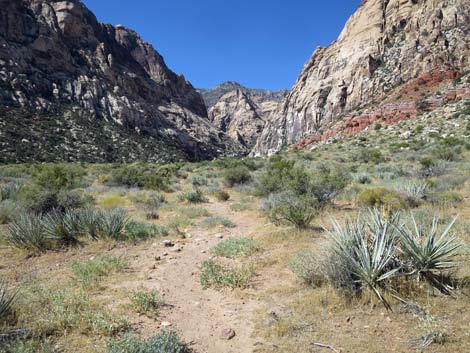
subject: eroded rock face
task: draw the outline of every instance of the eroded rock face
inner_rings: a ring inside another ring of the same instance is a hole
[[[209,111],[209,119],[216,127],[226,132],[233,139],[239,142],[243,145],[249,148],[253,147],[265,124],[260,107],[249,98],[248,95],[240,90],[236,90],[225,94],[219,100]]]
[[[363,2],[356,12],[348,21],[338,39],[326,48],[318,47],[307,63],[290,93],[282,105],[275,113],[272,120],[266,126],[253,151],[253,155],[268,155],[276,152],[285,146],[293,144],[308,136],[318,134],[325,125],[331,124],[339,117],[369,105],[375,105],[394,88],[433,70],[453,70],[464,72],[469,70],[469,49],[468,42],[470,15],[470,7],[467,0],[368,0]]]
[[[196,159],[211,158],[222,154],[243,152],[243,148],[211,125],[207,118],[207,111],[202,97],[183,76],[177,75],[168,69],[163,59],[150,44],[144,41],[133,31],[122,26],[113,26],[98,22],[94,15],[79,1],[31,0],[0,0],[0,105],[4,108],[1,113],[0,121],[14,119],[15,113],[28,111],[37,121],[54,116],[77,116],[94,121],[105,121],[122,131],[118,135],[125,139],[138,140],[139,135],[148,139],[155,139],[153,155],[147,151],[145,159],[155,161],[173,159]],[[13,143],[8,137],[17,135],[21,138],[36,141],[35,148],[41,148],[41,137],[31,130],[24,129],[20,131],[0,131],[1,151],[10,151]],[[97,161],[109,159],[99,146],[96,156]],[[166,153],[165,146],[171,146],[172,151],[181,151],[175,155]],[[140,159],[139,155],[129,155],[128,160]],[[70,147],[70,141],[62,141],[66,147]]]
[[[266,121],[270,119],[271,114],[276,111],[281,101],[289,93],[285,90],[275,91],[271,91],[260,89],[249,89],[235,82],[226,82],[210,90],[203,89],[198,91],[200,91],[209,109],[209,119],[216,127],[225,132],[233,139],[249,149],[253,148],[265,125]]]

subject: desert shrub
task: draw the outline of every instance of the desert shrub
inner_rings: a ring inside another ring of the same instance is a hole
[[[324,283],[325,279],[323,272],[321,261],[319,261],[317,254],[312,251],[305,251],[298,253],[290,263],[290,268],[293,272],[301,281],[310,286],[315,287],[319,287]]]
[[[244,166],[238,166],[231,168],[227,169],[224,173],[224,181],[227,186],[230,187],[237,185],[245,184],[251,181],[252,179],[250,172],[248,168]]]
[[[70,189],[83,185],[82,178],[86,173],[83,167],[73,164],[53,164],[51,165],[36,165],[35,170],[33,174],[35,183],[40,187],[53,190]]]
[[[203,288],[205,289],[209,288],[220,289],[227,287],[234,289],[237,288],[245,288],[248,284],[252,276],[252,272],[251,269],[244,268],[240,269],[235,269],[224,266],[213,260],[207,260],[202,263],[200,281]]]
[[[353,156],[354,161],[358,161],[364,163],[378,164],[385,161],[385,158],[380,150],[377,149],[361,148],[357,154]]]
[[[427,197],[427,190],[429,189],[429,185],[426,181],[418,180],[408,180],[410,181],[403,182],[399,184],[395,185],[395,190],[397,191],[406,197],[406,203],[412,207],[418,207],[422,201]]]
[[[161,295],[158,291],[153,290],[151,291],[140,290],[133,292],[131,298],[132,306],[137,313],[145,315],[149,317],[157,317],[159,314],[159,310],[165,303]]]
[[[19,200],[21,204],[27,209],[32,212],[37,213],[46,213],[58,208],[59,207],[58,196],[57,191],[52,190],[44,188],[34,184],[30,184],[23,187],[19,195]]]
[[[224,202],[229,200],[230,198],[230,194],[224,190],[217,190],[213,192],[214,197],[219,201]]]
[[[257,194],[261,196],[266,196],[272,193],[276,193],[285,190],[291,190],[299,194],[306,193],[309,188],[311,176],[302,167],[296,166],[294,161],[285,160],[279,157],[272,157],[266,168],[266,171],[260,175],[257,181]]]
[[[190,219],[193,219],[210,216],[210,214],[208,210],[204,208],[200,207],[188,207],[186,208],[182,208],[178,210],[179,214]]]
[[[19,214],[23,212],[19,206],[15,203],[8,200],[5,201],[1,202],[0,203],[0,225],[5,224],[7,224],[13,221],[17,216]]]
[[[207,202],[207,200],[204,196],[203,192],[199,189],[196,188],[196,189],[185,192],[182,193],[178,195],[178,199],[181,203],[185,201],[189,203],[203,203]]]
[[[320,211],[320,206],[318,201],[313,197],[306,195],[301,196],[297,195],[291,191],[288,191],[276,194],[272,194],[264,201],[263,210],[271,221],[276,225],[285,224],[290,224],[298,228],[307,228]]]
[[[438,192],[430,194],[430,202],[435,205],[440,206],[455,207],[463,201],[463,197],[458,193],[456,192],[448,191],[446,192]]]
[[[308,187],[309,193],[313,195],[321,206],[331,202],[348,184],[350,180],[349,175],[343,171],[340,167],[335,165],[331,166],[327,166],[326,164],[320,164],[316,169]]]
[[[133,164],[131,165],[124,165],[112,171],[110,181],[112,185],[122,186],[143,188],[151,190],[168,190],[170,185],[170,178],[178,173],[179,167],[176,165],[168,165],[154,166],[143,164]]]
[[[76,209],[81,208],[90,207],[94,204],[95,200],[91,195],[83,193],[74,190],[68,191],[70,190],[63,190],[58,193],[57,198],[57,208],[63,211],[71,209]]]
[[[251,208],[250,204],[246,202],[239,202],[232,204],[230,207],[231,210],[236,212],[240,212],[248,210],[252,209]]]
[[[406,203],[403,197],[398,193],[394,191],[389,190],[385,188],[372,188],[363,191],[358,197],[357,201],[359,205],[369,207],[373,207],[382,209],[388,212],[392,212],[397,211],[401,209],[406,208]]]
[[[107,353],[190,353],[190,349],[184,344],[175,332],[164,331],[152,337],[147,340],[143,340],[133,335],[129,334],[126,335],[122,338],[111,340],[108,344],[107,349]]]
[[[122,258],[113,256],[105,255],[91,260],[85,261],[77,261],[72,264],[72,271],[75,279],[82,284],[88,286],[97,282],[104,277],[114,272],[123,270],[127,268],[127,262]]]
[[[129,221],[125,226],[125,233],[126,239],[142,239],[151,237],[156,236],[165,236],[169,234],[168,229],[162,226],[155,225],[151,224],[147,224],[134,221]]]
[[[204,176],[198,175],[194,175],[196,176],[191,177],[190,182],[193,186],[198,187],[202,186],[206,186],[208,185],[208,181],[206,177]]]
[[[358,173],[353,176],[353,180],[358,183],[361,184],[369,184],[373,181],[372,180],[369,174],[365,173]]]
[[[212,253],[218,256],[230,258],[234,258],[242,256],[250,255],[259,249],[256,243],[252,238],[240,237],[235,238],[231,238],[223,241],[217,245],[212,249]]]
[[[212,216],[207,218],[201,223],[202,228],[208,228],[206,229],[214,228],[218,226],[222,226],[224,227],[231,228],[235,227],[235,225],[232,221],[227,218],[218,216]]]
[[[10,325],[12,317],[13,311],[13,304],[14,304],[17,292],[10,290],[7,285],[3,280],[0,280],[0,329],[4,325]]]
[[[18,196],[18,194],[21,189],[21,185],[16,182],[10,182],[3,185],[0,185],[0,201],[9,200],[16,200]]]

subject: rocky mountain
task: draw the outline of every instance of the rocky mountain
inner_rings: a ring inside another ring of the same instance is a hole
[[[286,97],[289,92],[288,90],[283,90],[273,91],[262,89],[256,89],[248,88],[244,86],[239,83],[231,81],[226,82],[222,83],[211,89],[198,89],[202,96],[206,104],[207,108],[211,108],[227,93],[237,90],[239,90],[243,92],[252,99],[258,102],[265,101],[269,101],[280,102]]]
[[[260,89],[251,89],[243,86],[235,82],[225,82],[212,89],[199,89],[209,109],[209,119],[215,127],[225,132],[233,139],[249,149],[253,148],[265,125],[266,121],[270,119],[271,114],[276,111],[280,103],[288,94],[287,90],[272,91]]]
[[[166,65],[163,58],[151,45],[140,38],[135,32],[120,25],[116,26],[100,23],[80,0],[0,0],[0,162],[80,160],[96,162],[145,160],[150,161],[195,160],[242,152],[244,148],[210,124],[202,97],[183,76],[174,74]]]
[[[425,110],[430,110],[450,101],[470,96],[469,83],[460,79],[470,68],[469,34],[470,8],[468,0],[364,0],[346,24],[338,39],[329,46],[317,48],[304,67],[294,87],[264,129],[253,151],[253,155],[269,155],[295,143],[306,143],[339,137],[363,130],[376,123],[389,124],[415,116]]]

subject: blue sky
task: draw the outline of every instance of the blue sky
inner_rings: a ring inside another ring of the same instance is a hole
[[[238,0],[232,1],[210,0],[84,0],[85,4],[92,10],[100,21],[115,24],[122,24],[137,31],[145,40],[153,44],[164,57],[167,64],[173,71],[183,74],[196,87],[209,88],[224,81],[237,81],[249,87],[271,89],[290,88],[295,81],[305,63],[318,45],[325,46],[338,37],[347,19],[357,8],[360,0]]]

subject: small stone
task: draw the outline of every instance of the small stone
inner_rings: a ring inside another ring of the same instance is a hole
[[[230,340],[235,337],[236,334],[234,330],[230,328],[226,328],[222,330],[221,335],[221,339],[228,340]]]
[[[170,240],[165,240],[161,243],[166,247],[173,247],[174,245],[174,243]]]
[[[225,238],[224,237],[224,235],[223,234],[219,234],[215,236],[218,238],[221,239]]]
[[[160,261],[161,260],[161,256],[156,256],[155,259],[156,261]]]
[[[176,246],[178,247],[175,247],[171,250],[174,252],[181,252],[182,251],[182,247],[180,246]]]
[[[161,321],[161,327],[168,327],[172,325],[171,323],[167,321],[163,321],[162,323]]]

